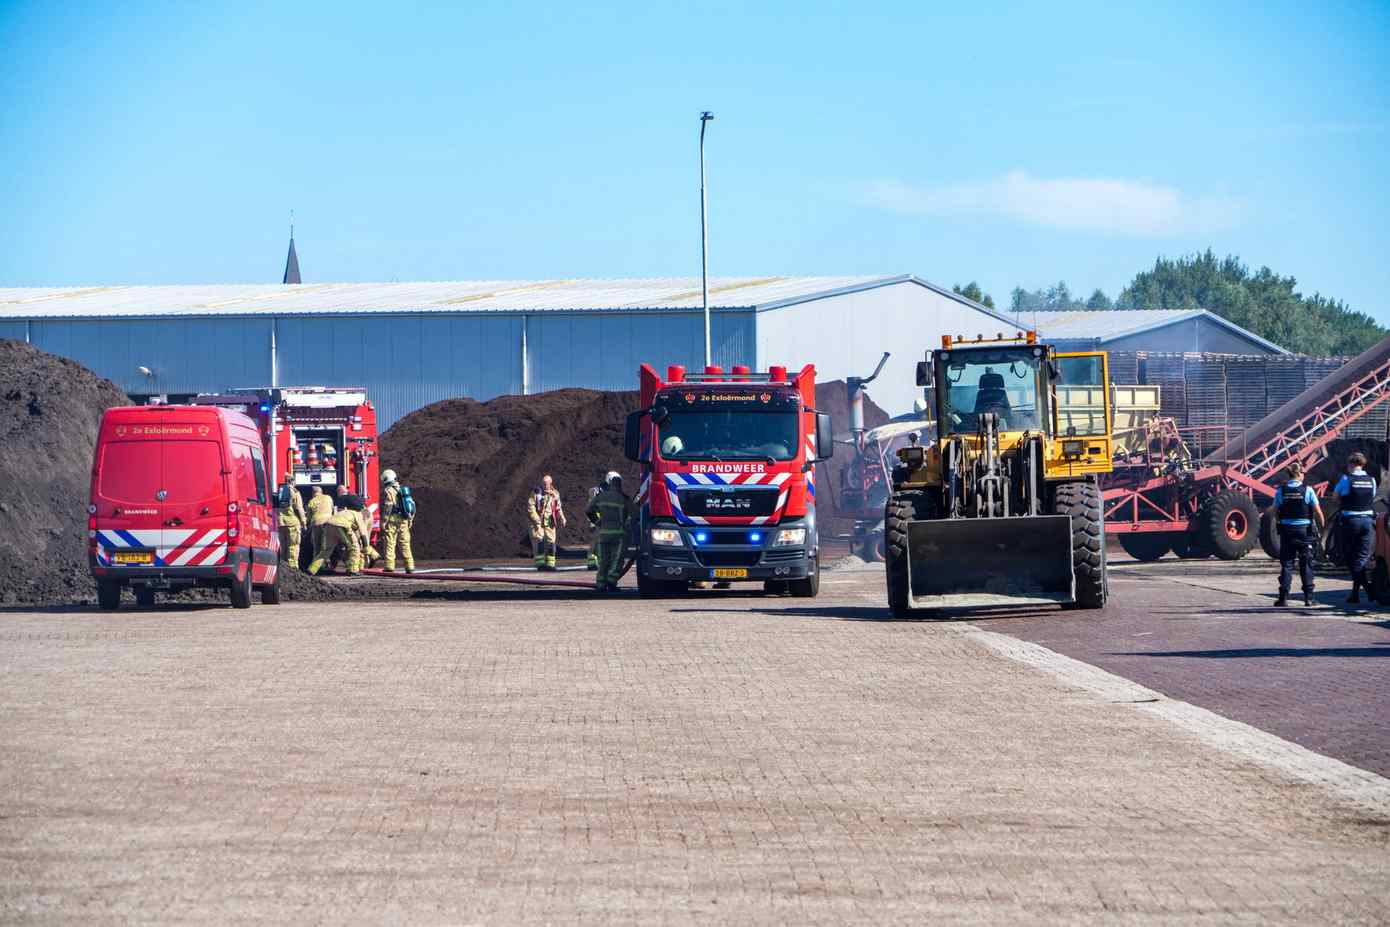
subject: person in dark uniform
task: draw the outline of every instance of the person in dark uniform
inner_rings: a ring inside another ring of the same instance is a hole
[[[1279,593],[1275,606],[1287,606],[1291,587],[1295,559],[1298,563],[1305,607],[1314,605],[1314,519],[1320,529],[1324,523],[1324,516],[1315,492],[1303,481],[1304,469],[1302,464],[1295,462],[1288,467],[1288,479],[1275,492],[1274,505],[1278,520],[1280,551]]]
[[[1356,452],[1348,456],[1347,471],[1336,485],[1335,492],[1342,499],[1339,514],[1340,539],[1352,581],[1352,590],[1347,602],[1354,605],[1360,602],[1359,592],[1364,587],[1370,595],[1369,568],[1374,546],[1374,503],[1377,488],[1375,480],[1364,470],[1367,460],[1364,454]]]

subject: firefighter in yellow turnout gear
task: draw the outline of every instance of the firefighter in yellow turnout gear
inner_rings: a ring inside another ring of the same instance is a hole
[[[349,575],[358,575],[362,569],[362,551],[360,543],[360,524],[357,512],[345,508],[335,512],[324,526],[324,545],[308,568],[309,574],[317,574],[340,547],[345,548],[347,571]]]
[[[389,469],[381,474],[385,485],[382,492],[381,510],[383,521],[385,572],[394,572],[398,546],[407,574],[415,572],[412,548],[413,503],[408,507],[412,510],[407,512],[408,492],[403,490],[394,471]]]
[[[324,529],[334,512],[334,507],[332,498],[325,494],[321,486],[314,484],[307,506],[311,544],[315,558],[324,547]]]
[[[595,585],[596,590],[600,592],[616,591],[620,575],[622,557],[626,543],[629,525],[636,516],[636,506],[622,491],[622,478],[617,472],[610,472],[603,490],[593,497],[586,510],[586,515],[598,530],[597,550],[599,562]]]
[[[301,536],[308,524],[308,519],[300,493],[295,486],[291,475],[286,473],[279,496],[290,505],[279,508],[278,521],[282,559],[295,569],[299,568]]]
[[[556,570],[558,527],[566,525],[566,518],[558,492],[554,486],[552,477],[547,473],[542,479],[542,484],[528,496],[527,511],[535,566],[539,570]]]

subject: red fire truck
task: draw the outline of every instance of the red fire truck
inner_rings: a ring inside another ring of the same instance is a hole
[[[224,394],[204,394],[193,399],[194,404],[233,407],[256,419],[265,440],[267,465],[272,486],[278,486],[286,472],[293,475],[295,487],[306,496],[315,484],[331,494],[341,485],[364,500],[371,514],[374,535],[380,526],[380,484],[376,412],[363,388],[311,387],[246,388],[234,389]]]
[[[727,375],[720,367],[706,367],[703,374],[687,374],[682,366],[669,366],[665,381],[646,363],[640,368],[640,410],[627,417],[626,455],[643,466],[637,501],[640,515],[634,549],[639,593],[645,596],[679,594],[696,582],[762,582],[766,591],[809,597],[817,595],[819,577],[815,498],[815,464],[834,453],[830,415],[815,411],[815,368],[810,364],[790,378],[785,367],[773,366],[766,373],[735,365]]]

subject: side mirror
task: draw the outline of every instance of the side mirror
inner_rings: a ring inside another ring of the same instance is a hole
[[[816,437],[815,444],[817,460],[826,460],[832,458],[834,451],[833,426],[830,413],[818,412],[816,416]]]
[[[670,414],[668,409],[664,406],[654,406],[650,411],[653,423],[656,425],[660,425],[668,419]]]
[[[638,411],[629,414],[626,419],[625,428],[625,446],[624,450],[626,458],[633,461],[640,461],[641,428],[643,412]]]
[[[916,363],[916,385],[920,387],[930,387],[934,386],[933,379],[932,365],[930,361],[920,361]]]

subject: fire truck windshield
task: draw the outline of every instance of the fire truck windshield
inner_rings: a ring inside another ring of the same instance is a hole
[[[937,387],[940,397],[942,434],[972,433],[978,430],[980,414],[988,412],[998,414],[1000,431],[1039,430],[1038,395],[1038,366],[1040,360],[1031,349],[1000,348],[988,350],[964,350],[942,353]]]
[[[660,425],[659,442],[662,458],[678,460],[713,460],[768,459],[775,461],[785,461],[795,458],[798,445],[798,422],[796,412],[758,412],[738,410],[734,411],[672,411]]]

